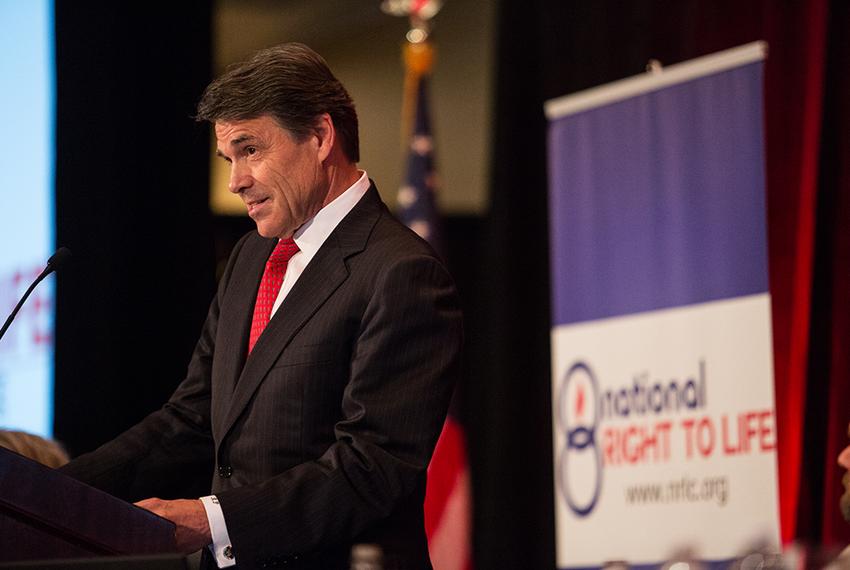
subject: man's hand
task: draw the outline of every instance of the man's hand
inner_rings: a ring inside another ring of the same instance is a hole
[[[188,554],[199,550],[212,542],[211,534],[205,510],[200,500],[163,500],[156,498],[149,498],[134,504],[139,507],[150,511],[176,524],[175,538],[178,551],[182,553]]]

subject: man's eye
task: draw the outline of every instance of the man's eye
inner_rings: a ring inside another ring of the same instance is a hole
[[[254,155],[257,151],[257,148],[252,146],[248,146],[245,150],[246,154],[250,156],[250,155]]]

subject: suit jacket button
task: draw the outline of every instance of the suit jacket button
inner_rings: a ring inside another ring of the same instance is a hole
[[[218,466],[218,474],[220,478],[226,479],[231,477],[232,473],[232,467],[228,465]]]

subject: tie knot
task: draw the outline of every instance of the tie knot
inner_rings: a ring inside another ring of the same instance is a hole
[[[299,250],[298,246],[292,238],[288,238],[279,240],[268,260],[267,264],[277,266],[286,264],[292,256],[296,254]]]

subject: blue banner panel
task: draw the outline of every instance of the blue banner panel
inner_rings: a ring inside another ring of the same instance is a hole
[[[553,294],[553,326],[767,292],[768,288],[763,158],[763,133],[761,91],[763,63],[757,62],[553,120],[549,132],[549,159]]]

